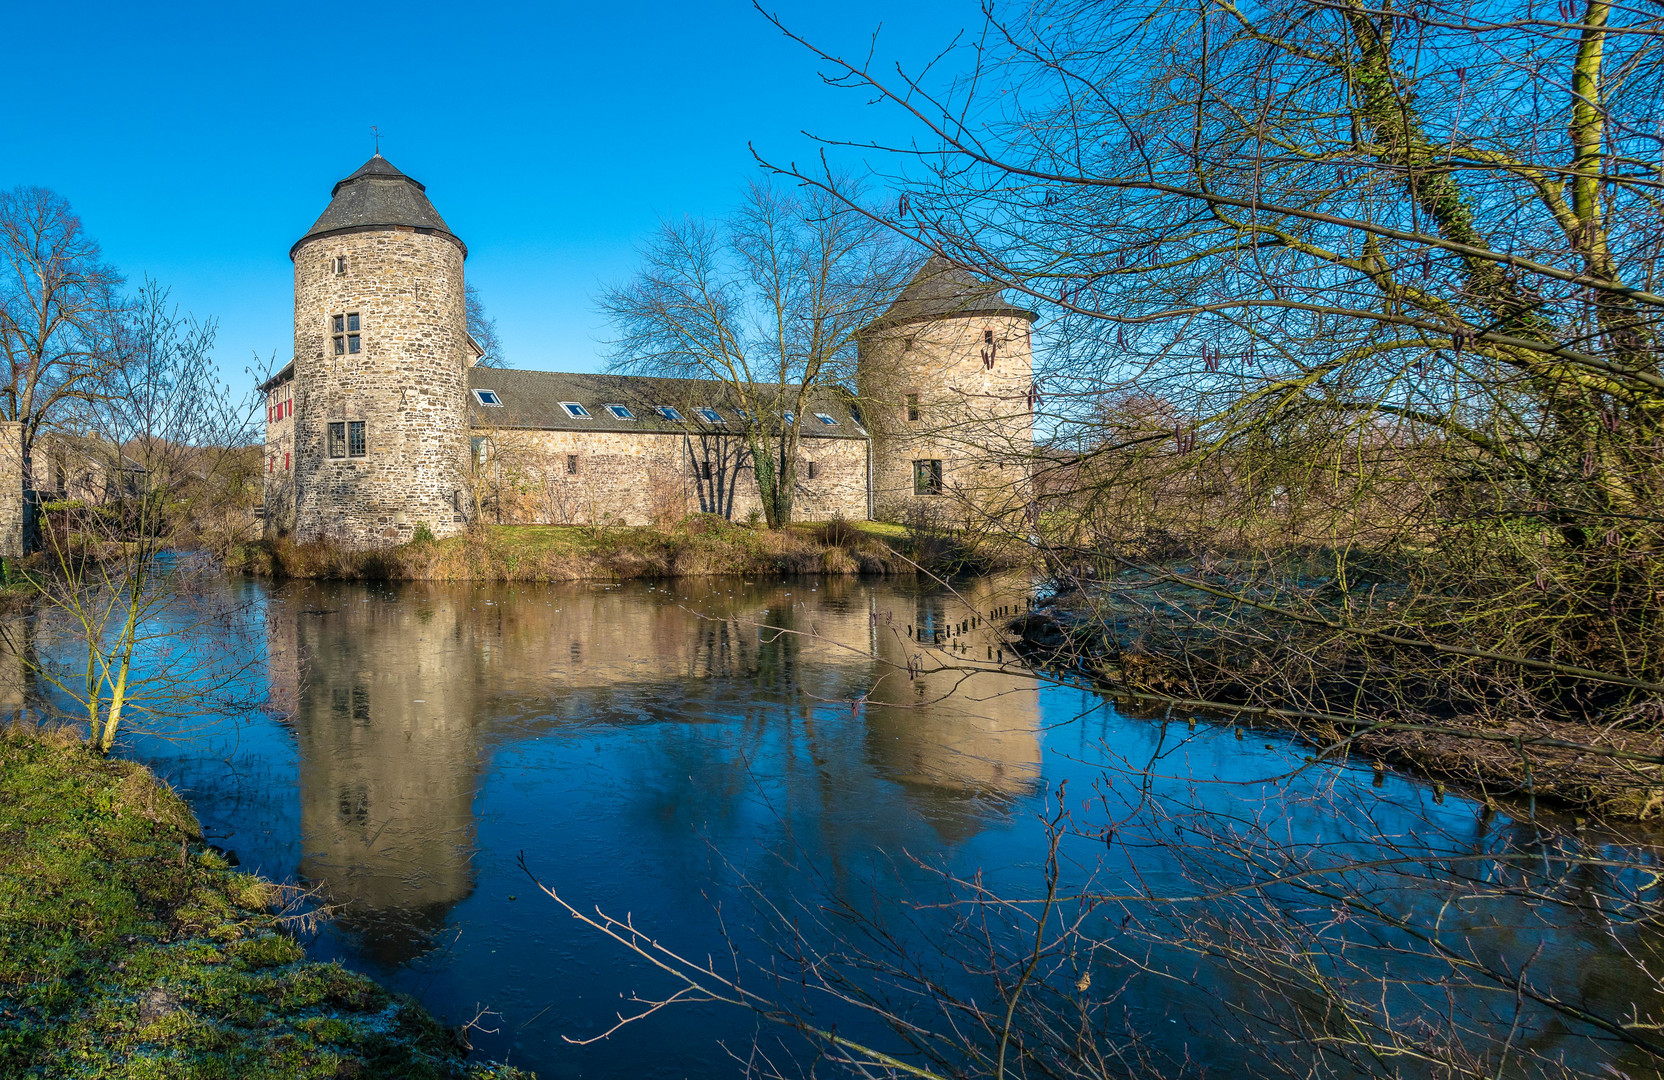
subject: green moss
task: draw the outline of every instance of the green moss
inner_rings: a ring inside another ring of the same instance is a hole
[[[335,964],[311,963],[269,910],[276,893],[271,884],[228,868],[224,859],[202,845],[195,819],[183,802],[139,765],[99,758],[68,737],[0,729],[0,1077],[266,1080],[347,1076],[437,1080],[527,1077],[506,1067],[465,1063],[461,1043],[415,1003]]]

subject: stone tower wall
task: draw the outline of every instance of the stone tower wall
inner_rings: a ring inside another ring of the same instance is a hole
[[[973,523],[991,516],[1014,521],[1030,504],[1033,439],[1031,324],[1022,317],[967,314],[884,327],[868,332],[861,341],[858,384],[863,419],[872,435],[874,517],[901,521],[918,514],[942,519],[944,524]],[[942,461],[942,495],[919,495],[915,489],[914,461]],[[908,395],[917,396],[919,419],[908,419]],[[991,351],[991,366],[984,360],[985,351]]]
[[[426,524],[437,537],[451,535],[463,529],[468,446],[463,252],[451,238],[400,228],[317,236],[295,250],[295,364],[294,459],[295,535],[301,541],[324,539],[358,548],[409,541],[418,524]],[[327,438],[329,422],[365,421],[368,451],[364,457],[330,458]],[[360,314],[361,353],[333,356],[331,317],[354,312]],[[345,274],[336,273],[335,260],[346,257]]]

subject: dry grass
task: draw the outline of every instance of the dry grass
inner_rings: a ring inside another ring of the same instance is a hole
[[[907,575],[917,570],[897,549],[904,546],[905,529],[877,523],[840,521],[797,525],[781,530],[754,529],[709,515],[694,515],[670,529],[572,526],[482,526],[464,535],[437,541],[420,541],[382,550],[351,550],[323,543],[298,544],[286,538],[269,538],[239,548],[230,559],[231,568],[275,578],[545,581],[679,577],[742,574],[844,574]]]

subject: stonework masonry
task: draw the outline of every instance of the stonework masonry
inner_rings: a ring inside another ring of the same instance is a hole
[[[1029,319],[1021,316],[964,314],[874,328],[862,338],[859,375],[863,416],[872,434],[875,516],[902,520],[919,513],[959,520],[978,515],[1010,516],[1025,511],[1031,499],[1030,466],[1033,453],[1034,383]],[[917,474],[919,462],[940,462],[941,490],[925,494]]]
[[[0,422],[0,557],[21,557],[24,553],[24,527],[25,507],[22,480],[22,427],[19,421]]]
[[[404,228],[321,236],[303,243],[295,252],[295,381],[294,448],[295,532],[301,539],[324,539],[352,546],[375,546],[408,541],[420,523],[442,538],[463,529],[464,474],[468,451],[465,378],[466,364],[463,251],[453,238]],[[334,318],[358,315],[359,353],[337,352]],[[359,457],[346,424],[363,423],[364,453]],[[330,424],[341,424],[334,449],[329,444]]]
[[[480,508],[486,519],[512,523],[668,525],[691,513],[709,513],[742,520],[763,510],[749,456],[736,437],[707,434],[534,431],[476,428]],[[801,520],[868,519],[867,440],[854,438],[805,438],[800,442],[793,514]]]
[[[456,534],[473,518],[510,523],[669,525],[694,512],[743,519],[762,510],[754,470],[739,433],[750,422],[717,383],[675,379],[692,399],[681,413],[664,409],[667,380],[543,372],[510,372],[474,365],[480,353],[466,331],[464,266],[467,250],[427,199],[424,188],[378,155],[333,188],[331,203],[294,248],[294,353],[292,362],[266,383],[265,513],[268,529],[356,548],[409,542],[422,526],[438,537]],[[887,310],[861,333],[856,388],[820,388],[801,429],[793,513],[798,520],[927,518],[949,525],[987,515],[1014,521],[1031,512],[1034,388],[1030,330],[1036,315],[1006,303],[1001,290],[940,257],[928,260]],[[9,534],[7,494],[0,491],[0,552]]]

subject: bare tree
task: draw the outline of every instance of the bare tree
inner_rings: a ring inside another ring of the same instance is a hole
[[[492,367],[511,367],[504,357],[495,318],[488,315],[477,287],[468,283],[465,287],[465,308],[467,331],[483,352],[482,364]]]
[[[723,222],[666,222],[642,254],[644,267],[629,283],[606,291],[600,301],[619,331],[614,353],[618,367],[639,373],[720,381],[740,412],[739,433],[755,476],[767,523],[773,528],[790,522],[800,431],[796,421],[804,416],[813,396],[839,385],[852,375],[856,331],[876,316],[901,282],[899,250],[869,215],[853,211],[822,193],[787,194],[774,187],[754,183],[738,211]]]
[[[148,281],[114,329],[123,362],[106,368],[64,419],[72,451],[102,483],[86,497],[47,506],[46,565],[29,573],[42,601],[43,638],[58,644],[35,649],[37,672],[75,704],[95,746],[108,753],[119,730],[136,715],[194,711],[221,695],[235,693],[255,654],[239,632],[238,604],[218,588],[220,569],[210,551],[189,549],[197,523],[245,500],[247,450],[254,436],[255,397],[237,398],[219,380],[211,354],[216,325],[184,318],[170,306],[166,290]],[[189,650],[176,647],[185,637],[208,643]]]
[[[78,402],[97,392],[98,380],[112,363],[112,322],[119,312],[121,275],[102,260],[101,249],[63,197],[45,188],[21,187],[0,193],[0,365],[0,418],[20,422],[24,490],[35,488],[32,459],[34,445],[43,427],[51,423],[66,403]]]

